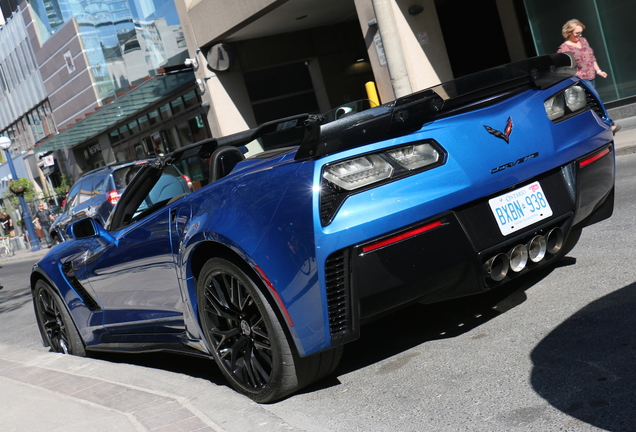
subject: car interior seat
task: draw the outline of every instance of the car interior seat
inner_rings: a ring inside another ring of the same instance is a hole
[[[229,174],[236,165],[238,163],[244,159],[244,155],[237,147],[229,146],[224,146],[216,149],[210,157],[210,161],[209,182],[211,183],[224,177]]]
[[[187,186],[185,186],[183,180],[177,177],[175,177],[169,174],[163,174],[153,188],[147,197],[148,205],[151,205],[159,202],[187,192]]]

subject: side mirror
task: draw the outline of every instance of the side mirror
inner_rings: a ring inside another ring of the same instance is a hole
[[[90,218],[84,218],[69,225],[67,232],[72,238],[77,240],[86,238],[97,237],[101,244],[113,243],[115,242],[114,238],[108,233],[100,223]]]
[[[89,218],[85,218],[75,222],[70,225],[68,230],[73,239],[80,239],[92,237],[97,236],[99,232],[98,231],[97,223],[93,219]]]

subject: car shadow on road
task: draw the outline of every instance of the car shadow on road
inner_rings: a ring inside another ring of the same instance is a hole
[[[497,289],[481,294],[428,305],[416,304],[362,327],[362,334],[359,340],[346,346],[341,366],[338,371],[346,373],[377,362],[429,341],[455,337],[468,332],[524,302],[527,297],[525,292],[550,274],[554,268],[550,267],[520,278]],[[570,265],[573,259],[565,257],[559,265]]]
[[[343,357],[340,365],[332,376],[307,388],[305,393],[328,387],[339,385],[338,375],[343,375],[387,359],[426,342],[436,340],[455,337],[468,332],[524,302],[527,298],[525,292],[546,277],[557,267],[571,266],[577,262],[575,258],[567,256],[552,266],[525,275],[499,288],[482,294],[428,305],[414,304],[371,323],[362,326],[360,339],[345,346]]]
[[[502,287],[483,294],[429,305],[416,304],[386,316],[362,327],[362,334],[360,339],[346,346],[340,365],[332,375],[300,391],[299,393],[311,392],[340,384],[338,376],[363,368],[394,356],[428,341],[456,337],[471,330],[517,306],[526,300],[525,292],[552,272],[555,267],[549,267],[520,278]],[[208,380],[217,385],[228,385],[220,370],[212,360],[203,358],[166,352],[133,354],[129,353],[111,353],[91,352],[90,356],[97,359],[154,368],[187,375]],[[576,262],[575,258],[565,257],[556,266],[569,266]]]
[[[90,352],[89,355],[92,358],[118,363],[122,363],[157,369],[161,369],[170,372],[188,375],[192,377],[204,379],[209,381],[217,385],[228,385],[220,370],[212,359],[205,358],[168,352],[135,353]]]
[[[628,432],[636,430],[636,301],[636,282],[591,303],[573,315],[556,328],[538,344],[530,355],[534,365],[531,376],[531,382],[536,392],[557,409],[575,418],[604,430],[615,432]]]

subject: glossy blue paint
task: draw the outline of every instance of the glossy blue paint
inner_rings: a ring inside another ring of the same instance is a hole
[[[610,127],[591,110],[554,124],[547,118],[543,104],[546,99],[577,81],[571,77],[545,90],[532,89],[486,107],[436,120],[411,133],[345,150],[315,159],[294,160],[295,148],[273,157],[241,161],[228,176],[160,209],[139,221],[117,230],[97,231],[95,236],[60,244],[40,262],[35,270],[57,287],[67,304],[85,342],[90,347],[131,340],[146,343],[172,341],[206,350],[198,317],[198,302],[196,296],[196,272],[192,267],[210,258],[209,251],[231,252],[231,256],[253,270],[249,277],[260,278],[257,266],[272,284],[275,292],[270,291],[263,279],[259,281],[287,328],[299,353],[306,355],[330,348],[332,344],[326,291],[325,262],[330,255],[476,201],[562,166],[612,141]],[[320,186],[323,167],[329,163],[425,139],[436,140],[448,157],[444,165],[349,195],[327,227],[320,220]],[[77,278],[102,308],[98,312],[88,309],[61,271],[62,264],[72,260]],[[485,125],[502,131],[510,117],[514,126],[507,142],[487,132]]]

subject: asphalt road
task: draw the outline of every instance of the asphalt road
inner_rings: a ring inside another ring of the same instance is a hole
[[[0,292],[0,343],[13,345],[36,350],[45,351],[40,341],[32,303],[28,276],[33,265],[39,257],[43,256],[44,251],[40,253],[27,254],[18,260],[10,260],[0,259],[0,284],[3,288]]]
[[[428,306],[415,306],[362,328],[361,340],[346,346],[342,363],[333,376],[280,402],[262,407],[298,430],[319,431],[636,431],[636,334],[636,267],[634,261],[636,194],[636,154],[619,157],[615,214],[611,219],[586,229],[577,247],[555,268],[483,296]],[[5,287],[0,293],[0,342],[42,352],[31,306],[27,277],[31,262],[3,263],[0,280]],[[207,361],[169,355],[125,356],[106,357],[110,361],[125,362],[200,378],[222,386],[223,380]],[[150,373],[140,367],[139,374]]]

